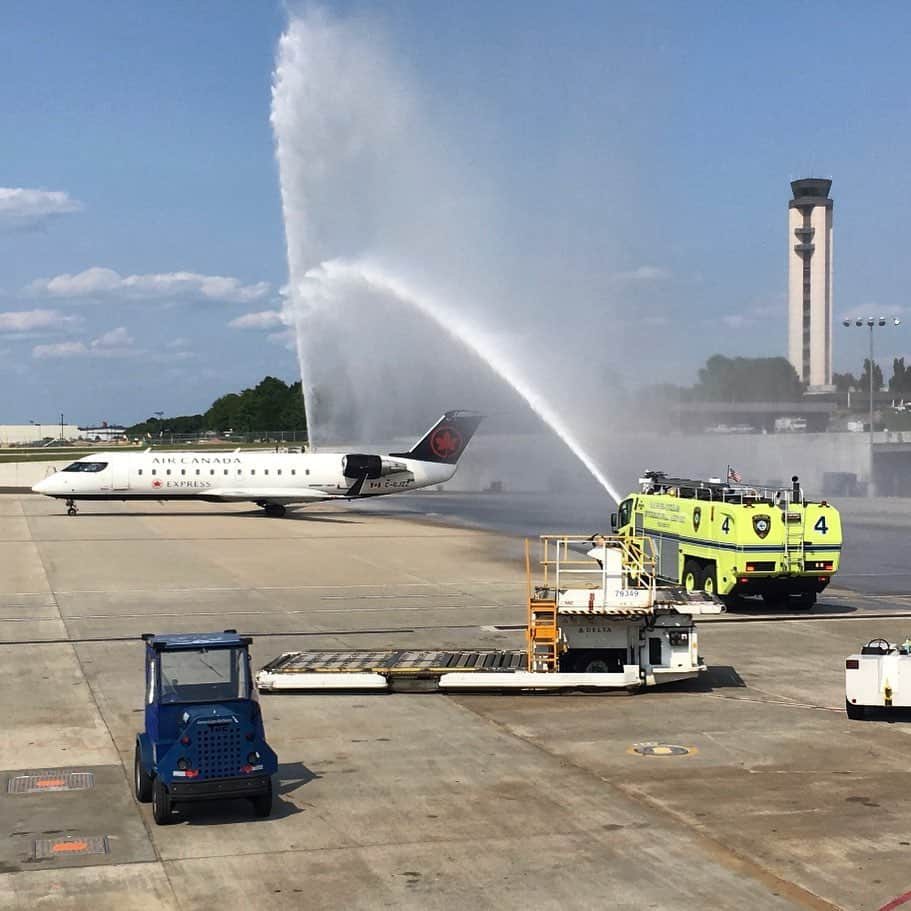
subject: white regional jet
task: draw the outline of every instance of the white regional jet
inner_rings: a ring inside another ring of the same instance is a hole
[[[287,453],[251,450],[200,452],[103,452],[83,457],[33,486],[32,491],[66,501],[68,516],[77,515],[76,500],[143,500],[196,499],[214,502],[255,502],[271,517],[283,517],[287,505],[355,499],[396,493],[444,483],[455,474],[457,462],[481,421],[482,415],[464,411],[448,411],[410,451],[385,455],[357,453]]]

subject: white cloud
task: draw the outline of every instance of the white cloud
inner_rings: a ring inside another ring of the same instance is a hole
[[[44,344],[35,346],[32,351],[32,357],[37,358],[102,357],[114,358],[119,357],[131,357],[142,353],[133,347],[133,339],[124,327],[117,327],[93,339],[87,344],[82,341],[77,341],[54,344]]]
[[[35,346],[32,350],[32,356],[39,359],[44,358],[64,358],[69,357],[82,356],[88,353],[85,343],[81,342],[67,342],[55,344],[44,344]]]
[[[614,274],[613,278],[618,281],[635,282],[648,282],[665,280],[671,278],[671,273],[667,270],[663,268],[654,266],[644,265],[632,270],[619,272]]]
[[[38,330],[51,330],[65,328],[81,322],[79,317],[66,315],[57,310],[49,309],[32,309],[34,310],[0,312],[0,333],[13,333],[34,332]]]
[[[280,311],[270,310],[245,314],[232,320],[228,324],[229,327],[237,329],[273,329],[287,324]]]
[[[134,340],[128,333],[125,327],[119,327],[103,334],[91,342],[91,348],[110,348],[131,346]]]
[[[48,191],[36,189],[0,187],[0,221],[14,221],[18,220],[35,221],[57,215],[78,212],[83,208],[81,203],[71,197],[64,191]]]
[[[199,299],[237,303],[249,303],[260,300],[270,293],[271,287],[266,281],[244,286],[236,277],[210,276],[189,272],[159,273],[122,276],[114,270],[102,267],[92,267],[76,274],[65,274],[33,281],[28,288],[31,293],[44,296],[71,298],[92,298],[118,296],[134,300],[150,300]]]

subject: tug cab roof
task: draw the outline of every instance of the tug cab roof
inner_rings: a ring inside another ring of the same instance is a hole
[[[155,651],[192,650],[243,647],[248,646],[252,641],[251,637],[239,635],[234,629],[218,633],[155,634],[147,633],[142,634],[142,639]]]

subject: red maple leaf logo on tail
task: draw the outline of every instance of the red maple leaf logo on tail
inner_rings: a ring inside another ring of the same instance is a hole
[[[462,447],[462,438],[459,432],[448,426],[439,429],[433,436],[430,442],[431,448],[435,455],[442,459],[449,458],[458,453]]]

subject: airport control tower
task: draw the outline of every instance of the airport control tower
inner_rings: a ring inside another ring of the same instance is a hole
[[[793,196],[789,203],[789,359],[810,393],[832,391],[832,233],[833,201],[829,196],[832,180],[807,178],[790,182]]]

